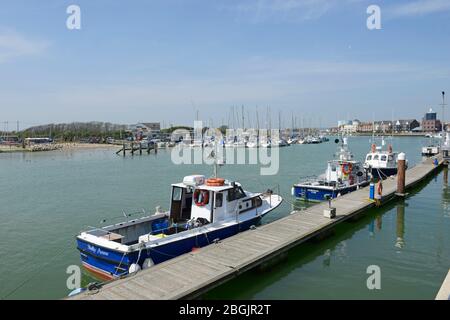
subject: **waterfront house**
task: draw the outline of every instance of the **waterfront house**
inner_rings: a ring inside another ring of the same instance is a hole
[[[395,124],[394,129],[397,132],[411,132],[415,129],[419,127],[420,127],[420,123],[417,120],[413,119],[409,119],[405,120],[397,120]]]

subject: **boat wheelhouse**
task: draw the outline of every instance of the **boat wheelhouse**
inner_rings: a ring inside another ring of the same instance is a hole
[[[326,172],[320,176],[311,178],[294,185],[292,189],[292,195],[301,200],[318,202],[326,200],[328,198],[334,198],[356,190],[361,187],[368,185],[369,181],[367,173],[365,171],[361,162],[355,160],[353,155],[348,148],[347,138],[343,138],[341,146],[339,150],[337,159],[328,161]],[[335,141],[339,144],[339,139]]]
[[[207,179],[203,176],[195,175],[185,177],[181,183],[171,185],[171,198],[170,209],[167,213],[158,211],[153,215],[144,217],[97,229],[81,232],[77,237],[77,246],[80,253],[83,266],[101,279],[111,279],[123,276],[141,269],[147,268],[177,256],[208,245],[239,233],[257,225],[263,216],[278,207],[283,200],[279,195],[275,195],[270,191],[263,193],[254,193],[244,190],[240,183],[221,179]]]

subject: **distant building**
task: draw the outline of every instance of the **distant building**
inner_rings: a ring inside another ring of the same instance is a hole
[[[374,124],[374,131],[379,133],[383,133],[392,132],[394,125],[393,127],[393,122],[388,120],[384,120],[386,121],[375,121]]]
[[[140,123],[134,124],[129,126],[129,130],[133,133],[134,136],[140,140],[141,139],[146,137],[151,138],[155,138],[159,137],[161,130],[161,128],[160,123]]]
[[[421,125],[417,120],[413,119],[408,119],[406,120],[397,120],[395,124],[394,130],[397,132],[410,132],[417,128],[421,126]]]
[[[422,130],[425,132],[436,132],[441,131],[442,127],[441,121],[437,119],[437,113],[432,110],[432,108],[430,108],[429,112],[427,112],[422,120]]]
[[[358,132],[365,133],[373,132],[373,122],[361,122],[359,125],[359,127]]]
[[[359,124],[360,126],[360,121],[356,119],[354,120],[346,121],[348,120],[343,121],[339,121],[338,124],[339,132],[346,134],[349,134],[358,132]]]

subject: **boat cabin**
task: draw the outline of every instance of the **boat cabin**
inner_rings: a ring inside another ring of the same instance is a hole
[[[380,152],[373,152],[369,153],[366,155],[365,164],[373,168],[391,168],[396,167],[398,153],[382,151]]]
[[[208,185],[204,176],[186,176],[182,183],[172,185],[170,213],[170,219],[176,223],[191,221],[199,221],[202,225],[230,219],[236,219],[241,214],[248,211],[262,206],[262,200],[258,194],[251,194],[244,191],[239,183],[224,181],[222,185]]]

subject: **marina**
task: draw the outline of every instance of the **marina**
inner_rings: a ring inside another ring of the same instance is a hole
[[[2,232],[19,234],[27,231],[35,240],[34,245],[43,246],[51,239],[60,239],[52,245],[53,250],[44,252],[31,265],[23,264],[11,271],[13,279],[26,279],[27,275],[35,274],[38,267],[45,282],[44,287],[56,288],[41,292],[44,298],[61,298],[70,294],[64,286],[66,275],[64,271],[68,264],[79,264],[79,257],[73,243],[73,236],[88,225],[97,225],[106,218],[106,225],[120,222],[124,218],[116,208],[128,209],[148,205],[145,212],[154,212],[152,208],[158,204],[170,203],[169,190],[159,185],[169,185],[189,172],[203,172],[212,170],[208,165],[196,165],[188,170],[183,166],[174,166],[170,164],[170,150],[162,150],[150,157],[118,157],[114,153],[114,148],[101,149],[67,149],[45,153],[5,154],[1,155],[3,163],[8,164],[8,172],[2,171],[3,176],[13,175],[15,179],[11,180],[10,188],[14,189],[20,186],[29,196],[31,202],[41,204],[33,209],[25,207],[28,202],[13,200],[16,194],[10,194],[9,215],[0,225]],[[278,176],[270,176],[253,179],[259,172],[257,165],[236,166],[228,165],[221,168],[221,175],[229,177],[239,177],[239,181],[245,181],[245,186],[250,190],[261,190],[261,185],[270,186],[280,185],[280,193],[286,201],[263,219],[261,225],[248,233],[262,229],[281,218],[289,219],[291,211],[303,210],[309,208],[308,204],[296,203],[293,208],[290,196],[290,186],[294,176],[305,176],[313,172],[319,173],[334,151],[337,145],[333,144],[297,145],[280,150],[280,172]],[[417,145],[421,138],[394,138],[394,143],[407,153],[412,166],[422,161]],[[11,251],[13,247],[6,240],[1,247],[2,254],[17,258],[16,262],[29,260],[38,247],[27,247],[19,253]],[[349,140],[356,159],[365,154],[370,138],[353,137]],[[11,297],[34,297],[33,289],[41,285],[32,280],[15,292]],[[42,237],[37,226],[35,234],[24,226],[32,224],[38,226],[51,222],[53,228],[45,230],[49,237]],[[433,299],[442,281],[443,272],[434,269],[430,273],[434,279]],[[289,253],[289,261],[293,262],[303,260],[305,249],[296,250],[300,252],[293,257]],[[46,190],[42,190],[34,183],[38,181],[59,181],[48,184]],[[83,273],[83,286],[99,280]],[[227,289],[226,297],[238,296],[238,291],[245,293],[246,289],[242,288],[237,291]],[[212,296],[228,283],[234,283],[233,287],[239,288],[239,283],[231,281],[210,291]],[[272,269],[274,276],[285,269],[282,264]],[[64,199],[64,201],[44,201],[49,193],[56,199]],[[14,282],[10,286],[6,286],[1,293],[3,297],[11,290]],[[428,194],[439,197],[432,203],[440,203],[440,193],[434,191]],[[333,221],[326,218],[320,218],[320,209],[315,213],[320,221]],[[322,249],[313,249],[314,254],[320,259]],[[276,231],[282,235],[285,231],[287,223]],[[330,240],[325,240],[316,244],[327,247]],[[239,274],[237,279],[249,277],[245,272]],[[291,297],[296,296],[304,290],[291,292]],[[15,221],[27,221],[27,223],[15,223],[13,228],[9,226]],[[303,226],[307,226],[311,219],[307,216]],[[101,197],[96,193],[99,189],[105,190]],[[211,249],[207,247],[199,250],[195,254]],[[158,184],[148,184],[153,179],[157,179]],[[298,248],[309,247],[308,241]],[[236,237],[242,237],[245,232],[224,241],[230,240]],[[320,268],[315,267],[314,274],[320,273]],[[121,178],[121,184],[116,183],[118,174]],[[440,213],[439,207],[430,212]],[[246,288],[252,288],[255,286],[247,283]],[[99,172],[103,173],[100,179],[96,178]],[[339,240],[342,231],[336,231]],[[439,225],[445,224],[448,219],[444,219]],[[367,201],[368,193],[365,189],[364,194]],[[253,244],[257,249],[263,244]],[[144,192],[140,186],[148,186]],[[355,197],[357,193],[353,192],[349,197]],[[316,208],[327,207],[325,203]],[[26,214],[31,210],[35,213],[32,215]],[[315,290],[311,289],[307,292],[314,294]],[[426,239],[421,242],[431,245]],[[292,163],[303,163],[293,167]],[[353,226],[348,232],[355,232]],[[38,178],[41,173],[47,175]],[[385,184],[385,191],[390,188]],[[8,193],[6,188],[1,192]],[[339,223],[336,228],[341,228]],[[296,213],[301,215],[303,211]],[[326,288],[327,284],[321,284]]]
[[[178,257],[149,269],[137,273],[131,276],[105,285],[101,289],[96,288],[93,292],[82,293],[70,299],[184,299],[197,297],[211,289],[257,266],[270,261],[286,252],[290,249],[314,237],[323,235],[336,225],[359,214],[374,206],[374,202],[368,199],[368,188],[363,188],[352,193],[340,197],[332,202],[332,206],[336,209],[336,217],[332,219],[324,217],[324,212],[329,204],[317,205],[305,210],[293,212],[286,217],[261,227],[237,235],[195,252]],[[444,162],[441,160],[428,159],[407,171],[405,187],[412,188],[437,171]],[[399,187],[397,179],[387,179],[385,183],[382,203],[386,203],[396,196]],[[186,270],[190,270],[191,277],[185,277]]]
[[[151,316],[207,318],[279,318],[278,313],[301,314],[300,300],[354,300],[450,300],[450,124],[448,107],[450,43],[444,39],[449,27],[450,1],[438,0],[361,1],[291,0],[142,1],[101,3],[84,0],[73,3],[49,0],[30,2],[5,0],[0,11],[0,73],[2,105],[0,120],[0,300],[59,300],[74,306],[100,300],[146,300]]]

